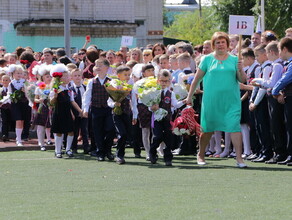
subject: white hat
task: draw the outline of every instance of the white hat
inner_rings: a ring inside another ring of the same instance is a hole
[[[45,74],[49,73],[50,74],[53,67],[53,65],[49,64],[51,65],[42,64],[44,65],[39,65],[41,66],[37,65],[39,66],[38,70],[38,74],[41,76],[43,76]]]
[[[143,68],[144,64],[136,64],[132,69],[132,76],[133,74],[136,78],[140,78],[142,75],[142,66]]]
[[[65,72],[69,72],[68,71],[67,67],[63,64],[56,64],[55,66],[54,64],[52,68],[51,69],[50,74],[53,78],[53,73],[58,72],[63,72],[61,73]]]
[[[4,73],[8,74],[8,67],[2,67],[4,68],[0,67],[0,72],[6,72]]]
[[[35,65],[32,70],[32,74],[35,75],[39,74],[40,65]]]

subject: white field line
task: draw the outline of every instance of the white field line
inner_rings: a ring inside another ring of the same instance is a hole
[[[14,158],[8,159],[0,159],[0,161],[31,161],[46,160],[51,160],[56,159],[58,158],[51,157],[49,158],[34,158],[20,159],[12,159]]]

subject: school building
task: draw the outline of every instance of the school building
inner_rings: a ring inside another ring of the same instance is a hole
[[[91,36],[91,44],[95,44],[100,48],[106,50],[112,49],[118,50],[120,46],[122,36],[134,36],[133,44],[131,47],[144,46],[150,43],[162,42],[163,36],[163,0],[69,0],[69,4],[71,24],[71,47],[80,48],[84,45],[86,34]],[[1,0],[0,15],[0,45],[4,45],[8,52],[12,52],[18,46],[30,46],[36,51],[40,51],[45,47],[51,47],[53,48],[64,47],[64,0]]]

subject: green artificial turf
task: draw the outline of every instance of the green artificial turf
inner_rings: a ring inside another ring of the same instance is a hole
[[[0,177],[1,183],[0,196],[0,219],[22,220],[29,219],[123,219],[131,220],[147,219],[177,219],[181,220],[190,219],[291,219],[292,188],[292,168],[285,166],[248,163],[249,168],[245,169],[236,168],[234,159],[207,159],[208,165],[201,168],[195,164],[195,156],[179,156],[174,158],[173,167],[165,167],[163,161],[159,159],[158,164],[152,165],[143,158],[134,158],[131,148],[126,150],[126,164],[118,165],[114,162],[97,162],[94,158],[80,154],[73,159],[54,159],[52,151],[42,152],[32,151],[0,152]]]

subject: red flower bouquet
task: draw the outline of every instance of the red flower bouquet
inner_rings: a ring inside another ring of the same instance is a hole
[[[173,123],[172,126],[173,133],[176,135],[196,135],[200,136],[201,132],[201,127],[197,121],[195,120],[198,119],[198,115],[194,113],[196,112],[195,111],[192,107],[188,106],[189,107],[184,108],[181,113],[181,116],[177,117]]]
[[[63,73],[61,72],[55,72],[51,75],[55,78],[54,83],[52,87],[53,88],[55,93],[58,93],[59,87],[62,83],[60,80],[60,79],[63,75]]]
[[[56,78],[61,78],[63,75],[63,73],[61,72],[55,72],[51,75]]]

